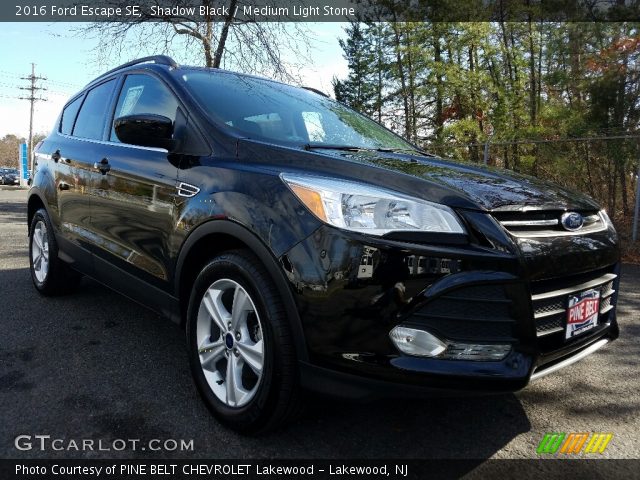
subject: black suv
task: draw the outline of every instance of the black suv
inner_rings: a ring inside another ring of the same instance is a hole
[[[606,213],[591,199],[527,176],[434,158],[378,124],[318,92],[228,71],[180,66],[168,57],[158,56],[131,62],[100,76],[66,104],[52,133],[37,147],[35,172],[28,202],[31,272],[36,289],[46,295],[69,291],[84,274],[185,325],[192,372],[199,392],[221,422],[243,432],[264,431],[283,423],[297,408],[301,388],[352,398],[517,391],[534,379],[573,363],[618,337],[615,309],[619,277],[618,237]]]

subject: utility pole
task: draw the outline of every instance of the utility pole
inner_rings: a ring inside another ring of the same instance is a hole
[[[20,87],[21,90],[26,90],[30,93],[28,97],[19,97],[21,100],[30,100],[30,116],[29,127],[28,150],[29,167],[32,172],[33,170],[33,127],[34,107],[35,101],[46,101],[45,98],[35,96],[36,92],[46,90],[45,88],[36,86],[36,80],[46,80],[46,77],[39,77],[35,75],[35,64],[31,62],[31,75],[27,77],[22,77],[23,80],[28,80],[31,84],[27,87]]]

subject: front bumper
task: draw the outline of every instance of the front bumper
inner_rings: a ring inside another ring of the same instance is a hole
[[[472,235],[468,244],[455,246],[413,243],[363,236],[324,226],[284,255],[280,260],[296,297],[310,360],[301,366],[303,387],[345,397],[408,396],[416,394],[474,394],[516,391],[527,385],[531,378],[568,363],[568,358],[579,356],[601,340],[613,341],[618,335],[615,308],[617,293],[610,295],[611,309],[601,315],[596,329],[565,342],[563,330],[542,335],[532,296],[543,290],[582,284],[589,279],[616,275],[612,288],[617,292],[618,254],[614,231],[600,232],[588,248],[579,249],[580,242],[570,245],[575,239],[565,238],[562,245],[554,238],[547,243],[553,247],[528,258],[520,245],[484,214],[466,212],[465,219],[471,230],[484,233]],[[403,355],[395,348],[388,335],[390,330],[400,324],[426,329],[441,338],[464,343],[513,345],[511,352],[501,361],[446,360]],[[582,256],[581,268],[566,269],[566,262],[575,263]]]

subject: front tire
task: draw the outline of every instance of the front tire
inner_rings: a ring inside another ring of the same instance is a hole
[[[195,383],[208,408],[221,423],[239,432],[250,434],[262,433],[275,429],[285,423],[299,408],[295,351],[284,306],[274,283],[258,259],[243,249],[223,253],[212,260],[201,270],[194,283],[187,313],[187,338],[190,364]]]
[[[40,293],[47,296],[68,293],[78,285],[81,275],[74,271],[58,257],[58,247],[49,216],[45,209],[39,209],[34,215],[31,222],[29,234],[29,252],[31,277],[34,285]]]

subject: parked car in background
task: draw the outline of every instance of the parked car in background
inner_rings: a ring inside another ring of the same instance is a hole
[[[189,359],[194,380],[207,406],[224,424],[243,432],[267,431],[285,422],[298,408],[301,389],[355,398],[441,394],[499,393],[519,390],[535,379],[570,365],[617,338],[616,304],[620,271],[618,237],[606,212],[591,198],[534,178],[507,171],[457,163],[430,155],[368,118],[319,93],[252,76],[222,70],[180,66],[165,56],[132,61],[95,79],[65,105],[53,131],[38,147],[28,205],[30,267],[34,287],[45,296],[71,290],[83,273],[185,326]]]
[[[0,184],[5,185],[19,185],[20,182],[19,177],[19,170],[12,168],[2,168],[0,171]]]

